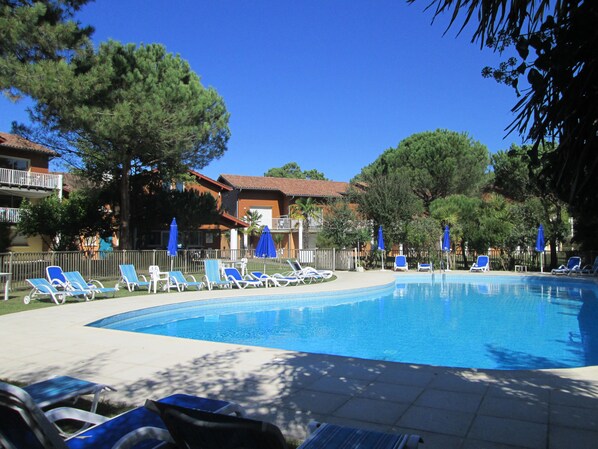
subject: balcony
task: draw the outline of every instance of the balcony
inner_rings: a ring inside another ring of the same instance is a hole
[[[292,219],[287,216],[281,216],[276,218],[272,218],[272,223],[266,223],[262,222],[261,225],[268,225],[271,230],[276,231],[283,231],[298,230],[300,225],[301,220]],[[320,218],[316,219],[309,219],[309,227],[310,231],[317,231],[321,230],[324,221]]]
[[[16,223],[20,221],[20,209],[16,208],[0,207],[0,222],[5,223]]]
[[[24,189],[45,190],[49,191],[54,190],[62,190],[62,176],[50,174],[0,168],[0,185],[3,186],[18,189]]]

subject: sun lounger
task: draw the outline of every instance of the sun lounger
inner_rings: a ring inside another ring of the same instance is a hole
[[[291,272],[284,273],[284,276],[290,276],[298,278],[303,283],[317,281],[323,281],[325,278],[325,276],[317,270],[312,267],[307,267],[303,268],[297,260],[287,260],[287,262],[291,268]]]
[[[107,385],[68,376],[59,376],[34,383],[22,388],[31,396],[39,408],[50,407],[60,402],[72,400],[76,401],[80,396],[93,395],[90,411],[95,413],[102,391],[115,391],[115,389]]]
[[[138,276],[134,265],[130,264],[120,264],[119,267],[121,274],[121,282],[125,284],[127,288],[130,292],[134,291],[137,288],[149,288],[151,284],[144,275]]]
[[[251,272],[251,276],[263,282],[267,286],[271,284],[276,287],[280,287],[287,286],[290,284],[297,284],[301,281],[299,278],[292,276],[285,276],[279,273],[277,273],[270,275],[257,271]]]
[[[244,289],[250,286],[257,287],[263,287],[264,285],[261,280],[253,278],[250,276],[243,277],[240,273],[237,268],[231,267],[223,268],[227,279],[233,283],[237,288]]]
[[[166,441],[172,442],[172,439],[159,416],[143,407],[139,407],[109,419],[93,413],[66,407],[57,408],[44,413],[25,390],[12,385],[0,382],[0,446],[12,449],[64,449],[147,448],[154,448]],[[161,399],[157,402],[183,406],[190,409],[200,409],[212,413],[230,413],[243,414],[243,410],[238,405],[228,402],[178,394]],[[63,439],[54,423],[65,419],[96,424],[92,427]],[[135,442],[140,442],[140,446],[135,446]]]
[[[67,285],[67,281],[64,274],[63,269],[59,266],[46,266],[46,272],[47,278],[51,285],[52,285],[58,289],[65,289]]]
[[[188,275],[188,279],[181,271],[169,271],[171,285],[175,286],[179,292],[181,292],[194,286],[197,290],[201,290],[205,285],[202,281],[197,281],[193,275]]]
[[[87,289],[81,289],[81,290],[72,288],[67,290],[57,290],[47,279],[41,278],[36,278],[32,279],[25,279],[32,287],[31,292],[23,298],[24,304],[29,304],[32,299],[39,299],[39,297],[49,297],[53,300],[55,304],[64,304],[68,296],[79,296],[84,297],[87,301],[94,298],[94,294],[93,290]]]
[[[573,273],[578,270],[580,270],[581,262],[581,257],[577,256],[573,256],[568,259],[567,265],[562,265],[557,268],[551,270],[551,274],[558,275],[569,274]]]
[[[258,449],[287,449],[286,442],[279,428],[271,423],[246,418],[209,413],[199,410],[190,410],[179,406],[152,401],[146,401],[145,407],[159,414],[178,447],[190,449],[214,449],[231,448]],[[311,434],[297,449],[415,449],[421,440],[420,436],[387,433],[347,427],[339,425],[314,423],[310,426]]]
[[[431,263],[419,263],[418,261],[418,266],[417,271],[426,271],[430,272],[433,271],[433,264]]]
[[[399,255],[395,257],[395,259],[393,269],[393,271],[408,271],[408,263],[405,255]]]
[[[225,278],[221,278],[220,265],[219,260],[215,259],[207,259],[204,261],[205,273],[204,278],[205,284],[210,291],[215,287],[225,288],[229,288],[232,286],[232,282]]]
[[[108,296],[110,294],[114,297],[118,290],[117,286],[113,287],[105,287],[100,281],[96,280],[85,281],[85,280],[79,271],[74,271],[72,272],[65,272],[64,274],[67,284],[67,289],[71,288],[77,290],[92,290],[94,293],[94,297],[100,294]]]
[[[489,258],[487,255],[482,255],[478,256],[477,260],[470,268],[470,272],[485,272],[489,271],[490,267]]]

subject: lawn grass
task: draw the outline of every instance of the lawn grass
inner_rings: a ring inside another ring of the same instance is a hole
[[[6,302],[0,299],[0,316],[13,313],[34,310],[47,307],[57,307],[50,297],[31,300],[30,304],[24,305],[23,298],[31,293],[31,289],[26,289],[13,289],[10,293],[9,298]],[[132,296],[147,295],[146,289],[129,292],[122,284],[113,299],[112,296],[105,297],[103,294],[93,300],[95,301],[102,300],[109,300]],[[68,297],[62,306],[82,302],[86,300],[78,298]],[[283,270],[276,270],[277,267],[267,266],[266,273],[273,274]],[[105,285],[114,285],[119,280],[114,279],[103,281]],[[334,276],[330,279],[325,280],[322,282],[329,282],[335,280],[337,276]],[[201,280],[202,274],[194,274],[197,280]],[[294,285],[290,285],[285,288],[292,288]],[[164,292],[157,292],[160,294],[166,293]]]

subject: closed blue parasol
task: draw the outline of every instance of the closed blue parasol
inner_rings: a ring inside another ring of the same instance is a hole
[[[541,272],[543,272],[543,255],[545,248],[545,243],[544,232],[542,224],[540,224],[538,230],[537,238],[536,242],[535,251],[541,253],[540,256],[540,264]]]
[[[167,252],[168,256],[174,257],[177,255],[178,245],[178,227],[176,222],[176,218],[173,218],[170,227],[169,239],[168,241]]]
[[[449,227],[450,226],[446,225],[444,230],[442,244],[442,251],[446,253],[446,271],[450,271],[449,268],[449,253],[451,248],[450,241],[450,234]]]
[[[255,250],[255,256],[263,258],[275,258],[277,255],[276,247],[269,229],[266,225],[263,230]]]
[[[450,226],[446,225],[444,231],[442,243],[442,251],[445,252],[449,252],[450,250],[450,234],[449,227]]]
[[[385,246],[383,234],[383,229],[381,225],[379,226],[378,235],[378,250],[381,251],[381,266],[382,266],[381,270],[384,271],[384,256]]]
[[[385,245],[383,235],[383,230],[382,226],[379,226],[378,235],[378,250],[384,251],[385,249]]]

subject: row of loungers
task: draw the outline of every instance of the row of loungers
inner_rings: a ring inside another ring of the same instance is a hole
[[[131,264],[123,264],[119,266],[121,274],[121,281],[113,287],[105,287],[99,280],[92,280],[86,281],[78,271],[65,272],[58,266],[47,267],[47,279],[41,278],[26,279],[32,288],[31,292],[23,298],[26,305],[32,300],[50,297],[57,304],[63,304],[68,297],[83,298],[88,301],[102,295],[115,295],[119,288],[119,284],[123,284],[131,292],[137,289],[147,288],[148,292],[156,292],[158,286],[168,291],[175,289],[180,292],[194,288],[198,290],[205,288],[211,290],[216,287],[221,288],[228,288],[235,287],[243,289],[251,286],[256,287],[280,287],[329,279],[334,273],[329,270],[317,270],[311,267],[302,267],[298,261],[287,260],[292,271],[283,274],[277,273],[270,275],[255,270],[249,274],[243,275],[234,267],[222,267],[220,261],[216,259],[206,259],[205,264],[205,274],[200,281],[191,275],[186,276],[180,271],[171,271],[161,272],[159,266],[149,266],[149,279],[143,275],[138,275],[135,266]]]
[[[12,449],[123,449],[127,448],[148,449],[174,447],[196,449],[284,449],[288,446],[279,428],[273,424],[248,418],[240,405],[231,402],[181,394],[175,394],[155,401],[147,400],[144,406],[135,408],[110,419],[93,412],[100,392],[111,387],[66,376],[61,376],[22,388],[0,381],[0,446]],[[298,449],[406,449],[417,448],[422,439],[417,435],[394,434],[323,423],[311,423],[308,427],[309,436]],[[94,400],[91,413],[70,407],[51,408],[59,402],[86,394],[94,394]],[[83,423],[83,428],[72,434],[65,434],[57,424],[65,420]]]

